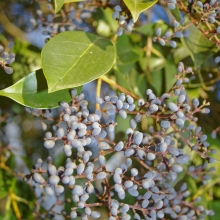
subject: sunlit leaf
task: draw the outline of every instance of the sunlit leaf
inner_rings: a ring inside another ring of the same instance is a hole
[[[158,0],[124,0],[124,2],[130,11],[132,15],[134,22],[136,22],[140,14],[140,13],[153,6],[157,1]]]
[[[68,32],[60,33],[49,41],[45,46],[42,51],[42,65],[44,73],[47,80],[49,93],[68,88],[71,88],[79,86],[89,82],[95,79],[108,72],[112,67],[115,60],[115,48],[113,44],[110,40],[91,34],[79,31],[70,31]]]
[[[56,0],[54,1],[55,5],[55,13],[57,13],[62,7],[64,3],[64,0]]]
[[[44,75],[42,71],[42,69],[40,69],[28,75],[13,85],[5,89],[1,90],[0,91],[0,95],[8,97],[25,106],[27,106],[33,108],[38,108],[42,109],[47,108],[52,108],[57,107],[59,106],[59,102],[64,101],[69,102],[71,99],[71,95],[69,89],[62,90],[52,93],[48,93],[47,83]],[[82,91],[81,90],[81,87],[77,88],[78,92]]]

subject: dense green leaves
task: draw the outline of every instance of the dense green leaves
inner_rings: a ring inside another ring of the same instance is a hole
[[[134,47],[131,43],[128,35],[123,35],[119,37],[118,37],[116,42],[117,58],[117,62],[121,63],[122,64],[127,64],[135,62],[139,59],[142,54],[142,48]]]
[[[182,38],[182,40],[184,44],[190,52],[192,58],[194,62],[194,65],[196,69],[209,57],[216,53],[218,50],[218,49],[215,44],[210,41],[193,25],[192,24],[189,28],[190,32],[191,33],[189,37],[185,38]]]
[[[30,74],[19,81],[13,85],[3,90],[0,90],[0,95],[8,97],[23,105],[34,108],[38,108],[42,109],[47,108],[53,108],[59,106],[59,101],[64,101],[69,102],[71,99],[70,91],[67,89],[56,92],[49,94],[48,95],[47,83],[42,70],[40,69]],[[77,87],[78,93],[81,89],[81,87],[80,86],[78,89]]]
[[[48,42],[45,46],[42,51],[42,65],[44,73],[48,83],[48,89],[49,93],[59,90],[79,86],[91,81],[108,72],[111,68],[115,60],[115,48],[111,41],[107,39],[91,34],[79,31],[70,31],[59,34]]]
[[[158,0],[124,0],[124,2],[130,11],[132,15],[134,22],[136,22],[140,14],[140,13],[154,5],[157,1]]]

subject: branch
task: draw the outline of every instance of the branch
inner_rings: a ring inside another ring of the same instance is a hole
[[[0,25],[1,23],[3,27],[6,32],[15,38],[17,38],[23,41],[26,41],[27,43],[27,38],[25,32],[24,32],[19,28],[10,22],[6,15],[2,12],[0,14]]]

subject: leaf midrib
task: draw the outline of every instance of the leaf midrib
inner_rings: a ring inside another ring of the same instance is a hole
[[[79,56],[79,58],[70,68],[56,83],[50,88],[48,88],[48,92],[49,92],[53,91],[53,87],[54,89],[58,83],[69,73],[72,68],[74,68],[74,67],[80,60],[89,49],[93,46],[95,42],[101,39],[101,37],[100,37],[95,40],[95,41],[91,43],[87,49],[83,52],[81,56]]]
[[[8,94],[17,95],[18,94],[22,95],[23,94],[27,95],[25,94],[37,94],[38,92],[37,91],[35,92],[31,92],[25,93],[21,92],[17,93],[13,92],[4,92],[4,90],[0,90],[0,95],[4,96],[6,96]],[[39,91],[42,92],[46,90],[46,89],[42,91]],[[5,94],[6,95],[4,95],[4,94]]]

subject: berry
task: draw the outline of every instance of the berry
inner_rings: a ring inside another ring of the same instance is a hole
[[[171,103],[168,104],[168,108],[172,111],[174,112],[178,111],[178,106],[175,104],[171,102]]]
[[[156,30],[156,34],[159,38],[161,34],[161,28],[157,28]]]
[[[170,46],[174,48],[176,48],[177,44],[175,41],[169,41]]]
[[[176,8],[175,4],[171,3],[168,3],[168,7],[170,10],[174,10]]]

